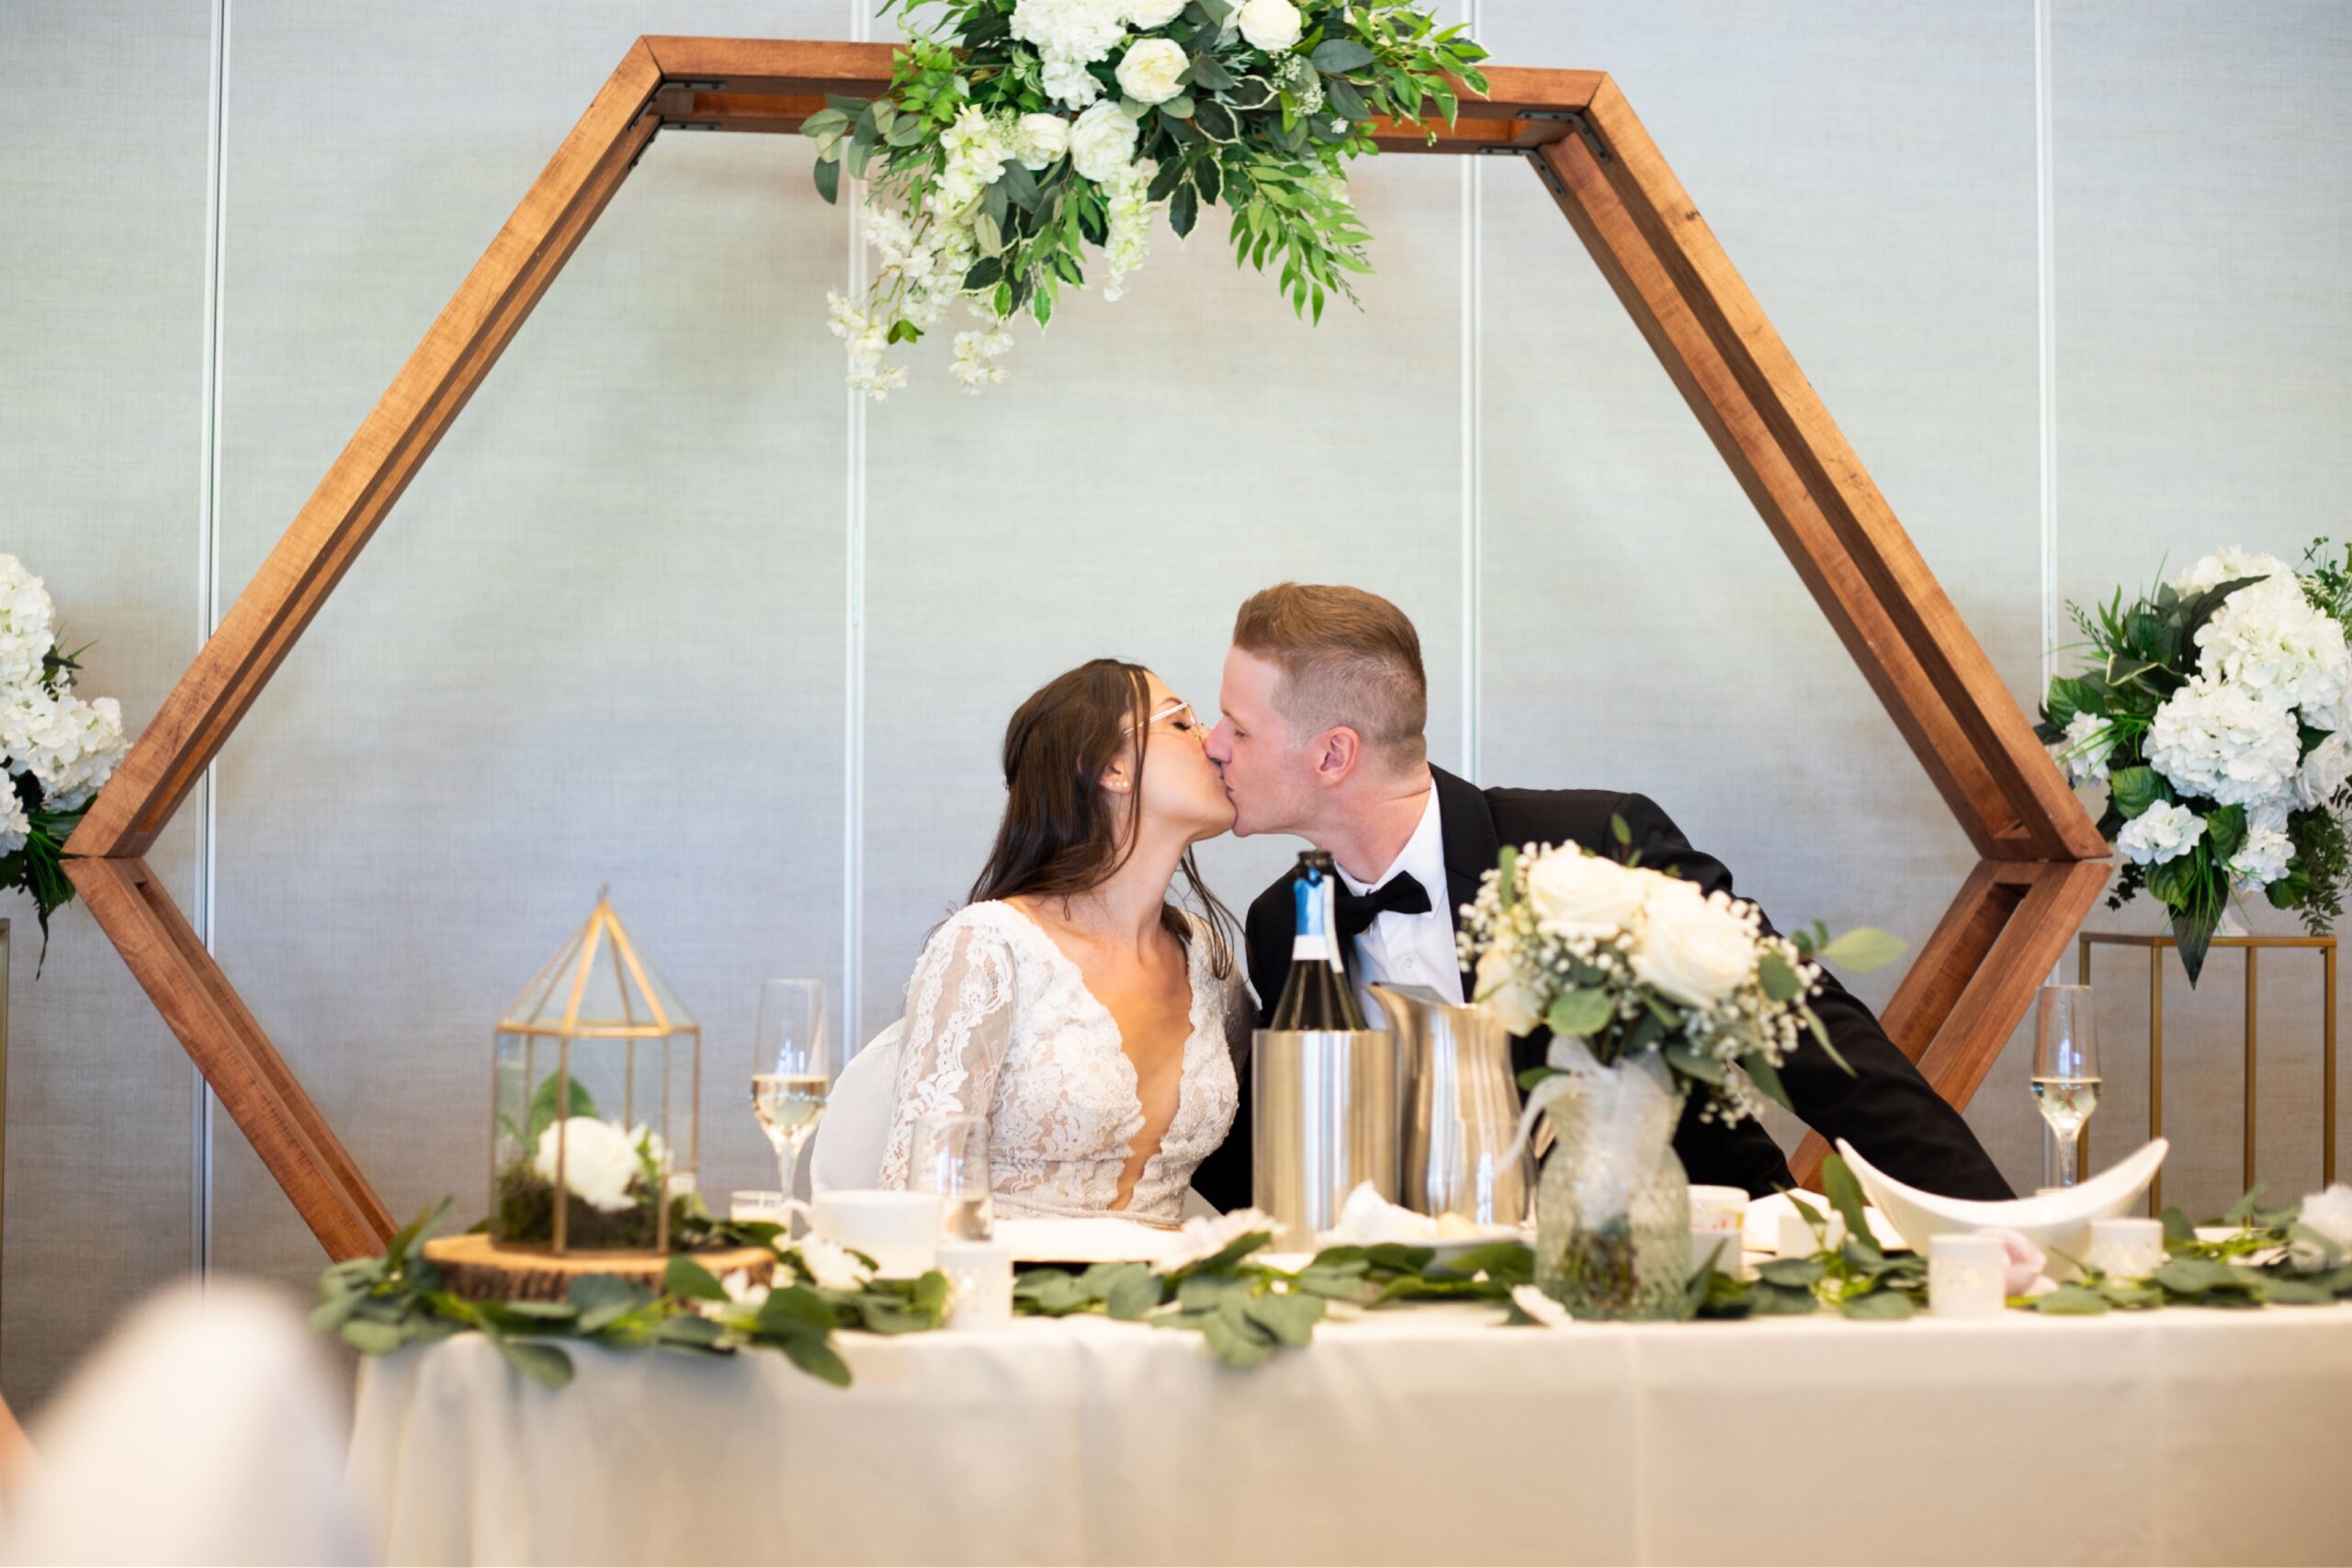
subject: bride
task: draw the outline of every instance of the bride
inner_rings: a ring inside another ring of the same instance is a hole
[[[1252,1027],[1252,1005],[1228,935],[1232,918],[1200,883],[1191,846],[1229,830],[1235,813],[1204,748],[1207,727],[1149,671],[1120,660],[1095,660],[1052,681],[1027,698],[1011,717],[1002,750],[1008,799],[993,849],[964,907],[932,933],[909,985],[894,1107],[881,1168],[881,1186],[905,1188],[914,1121],[926,1114],[966,1111],[986,1117],[992,1191],[1000,1213],[1081,1217],[1116,1212],[1154,1224],[1175,1225],[1195,1167],[1225,1140],[1236,1114],[1238,1069]],[[1182,909],[1169,896],[1178,878],[1206,916]]]

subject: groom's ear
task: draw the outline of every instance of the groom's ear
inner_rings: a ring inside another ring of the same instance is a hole
[[[1325,788],[1336,787],[1345,783],[1351,775],[1362,758],[1363,744],[1359,734],[1351,727],[1341,726],[1327,730],[1317,737],[1309,757],[1317,784]]]

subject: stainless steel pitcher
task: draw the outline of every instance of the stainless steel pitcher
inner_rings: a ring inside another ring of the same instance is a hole
[[[1261,1031],[1254,1034],[1251,1058],[1253,1118],[1253,1203],[1275,1220],[1277,1250],[1311,1251],[1318,1233],[1333,1227],[1348,1195],[1359,1182],[1369,1181],[1385,1200],[1397,1201],[1399,1102],[1397,1094],[1396,1035],[1387,1031]]]
[[[1483,1010],[1450,1003],[1428,987],[1371,985],[1397,1041],[1400,1117],[1399,1201],[1408,1209],[1432,1216],[1454,1213],[1482,1224],[1519,1224],[1526,1215],[1532,1187],[1532,1161],[1525,1153],[1506,1162],[1501,1157],[1515,1137],[1523,1105],[1510,1065],[1510,1038],[1498,1021]]]

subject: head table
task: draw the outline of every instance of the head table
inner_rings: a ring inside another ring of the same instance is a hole
[[[2352,1306],[1876,1324],[1817,1317],[1712,1324],[1505,1328],[1496,1308],[1448,1305],[1385,1311],[1320,1326],[1312,1344],[1249,1371],[1221,1366],[1195,1336],[1086,1317],[897,1337],[839,1337],[857,1382],[840,1392],[757,1352],[721,1361],[576,1347],[577,1381],[560,1391],[527,1383],[475,1336],[404,1350],[362,1370],[351,1475],[377,1511],[387,1560],[406,1562],[2341,1562],[2352,1554]]]

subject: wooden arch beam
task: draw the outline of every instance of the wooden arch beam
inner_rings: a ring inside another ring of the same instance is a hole
[[[1498,67],[1433,142],[1409,125],[1374,128],[1385,151],[1518,156],[1540,175],[1770,529],[1982,858],[1884,1010],[1888,1032],[1949,1100],[1964,1106],[2105,885],[2107,845],[1615,85],[1601,73]],[[885,44],[647,36],[631,47],[178,682],[67,845],[67,873],[126,963],[326,1250],[338,1259],[379,1250],[394,1227],[382,1203],[142,858],[658,132],[665,129],[790,134],[831,94],[872,97],[888,88],[893,50]],[[1800,1179],[1818,1162],[1816,1138],[1799,1153]]]

